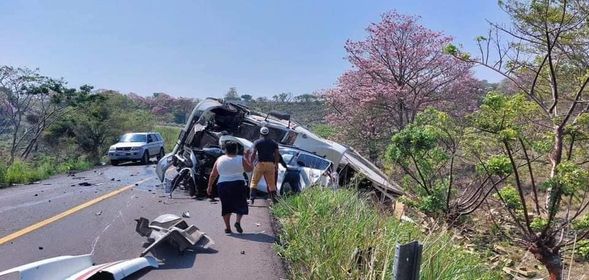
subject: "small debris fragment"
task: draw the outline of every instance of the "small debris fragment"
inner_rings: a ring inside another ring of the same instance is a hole
[[[37,195],[39,194],[34,194],[35,197],[39,196]]]
[[[163,200],[158,200],[158,203],[161,203],[162,201]]]
[[[87,182],[82,182],[77,185],[84,186],[91,186],[91,184]]]
[[[118,179],[115,181],[119,182],[122,180]]]
[[[97,215],[95,216],[100,216],[101,215],[103,211],[101,210],[95,213]]]
[[[44,248],[41,246],[38,247],[39,250],[43,250]]]
[[[190,218],[190,214],[189,211],[184,212],[182,213],[182,217],[186,218]]]
[[[115,181],[115,178],[112,178],[109,180],[114,181]]]
[[[259,223],[255,223],[256,227],[260,227],[262,225]]]
[[[98,175],[103,175],[103,172],[99,172]]]
[[[139,186],[139,184],[137,183],[135,183],[135,186]]]
[[[245,251],[241,251],[241,254],[244,255],[245,255]]]
[[[70,186],[73,187],[77,185],[73,184]]]
[[[52,200],[48,200],[49,204],[51,201]]]

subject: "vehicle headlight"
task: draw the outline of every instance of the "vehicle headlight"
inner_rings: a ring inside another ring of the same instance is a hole
[[[140,150],[143,148],[141,147],[132,147],[131,150]]]

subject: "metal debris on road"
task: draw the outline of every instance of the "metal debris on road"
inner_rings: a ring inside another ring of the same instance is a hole
[[[104,212],[101,210],[95,213],[97,217],[98,216],[99,216]]]
[[[90,186],[93,185],[87,182],[82,182],[77,185],[82,186]]]
[[[244,255],[245,255],[245,251],[241,251],[241,254]]]
[[[147,267],[158,268],[159,264],[157,260],[151,256],[94,265],[91,254],[86,255],[72,256],[59,256],[30,263],[0,272],[0,278],[4,279],[2,276],[18,274],[18,279],[26,280],[43,279],[109,279],[118,280],[126,278],[134,273]]]
[[[172,214],[165,214],[156,218],[150,223],[148,219],[141,217],[135,220],[137,223],[136,228],[136,232],[143,236],[148,237],[148,240],[153,243],[147,247],[139,256],[143,256],[157,246],[158,246],[165,242],[176,247],[180,253],[189,248],[197,246],[207,249],[215,243],[210,237],[193,225],[189,225],[181,218]]]
[[[186,218],[190,218],[190,214],[189,211],[184,212],[182,213],[182,217]]]

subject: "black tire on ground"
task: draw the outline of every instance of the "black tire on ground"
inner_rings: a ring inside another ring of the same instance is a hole
[[[148,151],[145,151],[142,158],[141,163],[145,165],[146,165],[150,163],[150,156]]]
[[[121,163],[117,160],[112,160],[110,161],[112,166],[117,166]]]
[[[294,191],[290,183],[288,182],[284,182],[281,187],[280,191],[280,195],[282,196],[286,196],[290,195],[294,193]]]
[[[164,148],[161,148],[157,156],[157,161],[159,162],[164,156]]]

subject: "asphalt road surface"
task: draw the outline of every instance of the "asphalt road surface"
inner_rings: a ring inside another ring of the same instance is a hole
[[[210,250],[195,250],[180,254],[172,249],[165,249],[156,256],[164,263],[157,269],[147,269],[135,274],[133,278],[148,279],[284,279],[284,272],[280,260],[272,249],[275,237],[271,227],[268,207],[261,202],[250,208],[250,214],[242,220],[243,234],[226,235],[221,217],[220,203],[192,200],[179,190],[172,199],[165,196],[155,174],[155,165],[124,165],[116,167],[108,166],[74,174],[57,176],[31,185],[17,186],[0,190],[0,271],[31,262],[62,255],[79,255],[93,252],[94,263],[103,263],[138,257],[145,247],[146,238],[135,233],[135,219],[141,217],[151,220],[160,215],[168,213],[180,216],[187,210],[191,218],[185,218],[189,224],[194,224],[211,237],[215,243]]]

